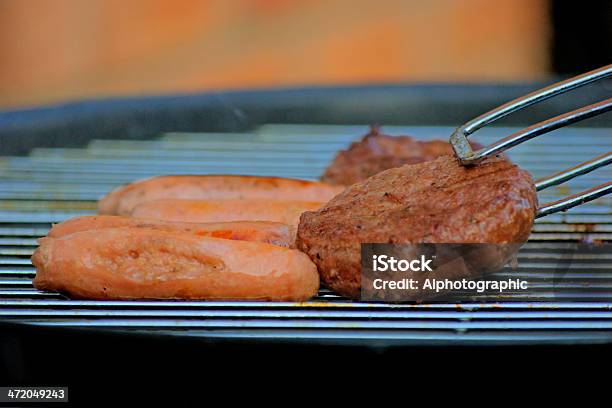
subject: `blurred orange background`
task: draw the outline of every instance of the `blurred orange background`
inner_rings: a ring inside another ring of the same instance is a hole
[[[4,108],[25,106],[86,98],[261,87],[427,81],[449,82],[534,80],[546,76],[549,71],[549,24],[546,0],[440,0],[420,1],[382,0],[374,1],[352,0],[76,0],[3,0],[0,4],[0,106]]]

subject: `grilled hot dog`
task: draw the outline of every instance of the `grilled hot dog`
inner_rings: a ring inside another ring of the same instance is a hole
[[[274,177],[241,176],[233,175],[204,175],[202,176],[164,176],[147,179],[126,185],[115,190],[100,200],[98,206],[99,214],[108,214],[129,215],[138,204],[148,201],[163,199],[196,199],[200,200],[239,199],[266,199],[326,202],[342,191],[343,187],[333,186],[320,182]]]
[[[37,270],[33,285],[40,290],[57,290],[75,298],[102,299],[180,299],[240,300],[304,301],[316,294],[319,286],[319,277],[315,266],[306,255],[299,251],[262,243],[213,238],[146,228],[121,227],[80,231],[57,238],[41,238],[39,247],[31,258]]]
[[[140,219],[122,216],[106,216],[86,216],[74,218],[55,225],[51,229],[47,236],[53,238],[65,236],[76,232],[108,228],[127,227],[155,229],[161,231],[190,233],[200,236],[238,240],[262,242],[287,247],[293,245],[293,237],[287,225],[280,223],[260,221],[229,222],[213,223],[193,223],[169,222],[152,219]]]
[[[220,200],[169,200],[148,201],[138,205],[132,212],[132,216],[140,218],[149,218],[167,221],[184,222],[196,222],[200,223],[217,222],[242,221],[246,220],[255,221],[267,221],[284,223],[294,228],[298,226],[300,215],[306,211],[315,211],[325,203],[315,202],[270,200],[252,199]]]

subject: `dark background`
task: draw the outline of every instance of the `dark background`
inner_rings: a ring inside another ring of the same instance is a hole
[[[553,37],[551,46],[552,62],[552,68],[555,73],[563,76],[581,73],[592,69],[612,63],[612,2],[600,0],[577,1],[551,1],[551,14],[553,26]]]

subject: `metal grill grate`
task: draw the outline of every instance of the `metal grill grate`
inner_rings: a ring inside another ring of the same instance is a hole
[[[251,133],[173,133],[151,141],[94,140],[85,148],[34,149],[28,157],[2,157],[0,161],[0,319],[43,325],[89,327],[215,337],[260,338],[354,342],[450,343],[610,342],[612,338],[612,254],[605,252],[582,254],[566,259],[563,255],[568,246],[576,242],[606,242],[612,240],[612,198],[605,197],[562,214],[551,215],[537,221],[529,241],[518,255],[518,268],[502,270],[497,275],[529,279],[532,285],[530,293],[509,293],[503,301],[492,303],[484,296],[474,297],[473,302],[457,304],[405,305],[366,304],[351,302],[323,289],[316,298],[307,303],[131,301],[73,301],[55,293],[36,291],[31,284],[34,271],[29,259],[39,237],[45,235],[51,223],[95,212],[95,200],[116,186],[140,178],[162,174],[208,173],[274,175],[312,179],[317,178],[336,152],[367,131],[366,126],[290,125],[266,125]],[[560,170],[609,150],[610,142],[609,128],[567,128],[512,149],[511,158],[537,178]],[[609,180],[612,172],[605,168],[539,194],[541,201],[549,201]],[[448,137],[452,129],[440,127],[386,127],[385,131],[392,134],[413,134],[423,139]],[[477,140],[486,144],[514,130],[510,128],[489,128],[479,133]]]

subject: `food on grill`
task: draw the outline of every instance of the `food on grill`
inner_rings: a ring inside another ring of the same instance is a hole
[[[121,216],[103,216],[86,216],[74,218],[55,225],[51,229],[47,236],[53,238],[65,236],[76,232],[109,228],[125,227],[144,228],[172,232],[181,232],[210,237],[237,240],[262,242],[287,247],[293,245],[293,237],[287,225],[281,223],[258,221],[225,222],[215,223],[191,223],[169,222],[151,219],[143,219]]]
[[[299,251],[263,243],[201,237],[191,234],[143,228],[121,227],[81,231],[57,238],[41,238],[39,247],[31,258],[37,272],[33,284],[37,289],[59,291],[75,298],[100,299],[184,299],[304,301],[316,294],[319,286],[319,277],[315,266],[307,256]]]
[[[354,184],[317,211],[303,213],[298,229],[296,246],[308,254],[317,265],[324,283],[338,293],[356,299],[360,294],[360,243],[524,243],[528,238],[537,208],[537,198],[533,182],[529,174],[504,158],[489,158],[477,166],[467,167],[460,165],[454,156],[442,156],[433,161],[386,170],[362,182]]]
[[[129,215],[138,204],[148,201],[163,199],[186,199],[209,200],[232,199],[264,199],[326,202],[342,191],[341,187],[328,185],[320,182],[274,177],[241,176],[233,175],[214,175],[192,176],[161,176],[140,181],[118,188],[100,200],[98,204],[99,214]]]
[[[208,223],[213,222],[246,221],[267,221],[284,223],[296,229],[300,215],[305,211],[313,211],[321,207],[325,203],[319,202],[251,199],[219,200],[183,200],[170,199],[145,202],[136,206],[132,212],[133,217],[156,219],[167,221]]]
[[[444,140],[420,141],[408,136],[391,136],[380,133],[378,127],[372,127],[369,133],[360,141],[352,143],[348,149],[339,151],[331,164],[320,179],[328,184],[348,186],[366,179],[382,171],[408,164],[415,164],[432,160],[440,156],[454,154],[451,145]],[[473,148],[480,148],[478,144],[472,143]]]

